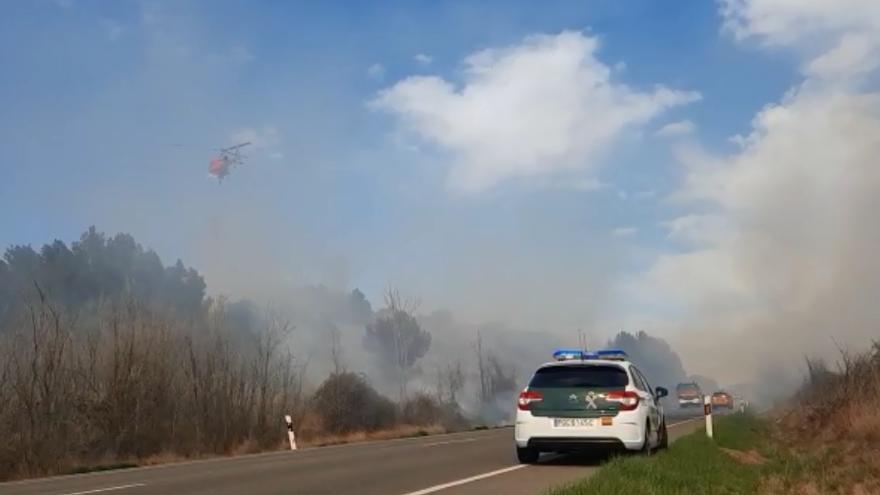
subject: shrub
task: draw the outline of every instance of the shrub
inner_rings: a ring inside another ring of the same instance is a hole
[[[436,399],[429,395],[424,393],[419,393],[404,402],[401,407],[402,413],[402,421],[407,424],[416,425],[427,425],[439,423],[443,416],[443,409],[440,403]]]
[[[829,370],[823,362],[815,360],[808,360],[808,378],[803,387],[796,396],[794,406],[790,408],[784,420],[785,425],[807,436],[813,436],[812,432],[822,432],[834,439],[847,439],[857,441],[880,440],[880,418],[875,413],[880,404],[880,342],[876,342],[870,352],[854,355],[843,351],[837,372]]]
[[[351,372],[332,373],[319,387],[314,394],[311,401],[311,407],[322,419],[323,427],[328,433],[339,434],[361,431],[372,431],[394,425],[397,421],[397,407],[392,401],[377,392],[362,375]]]

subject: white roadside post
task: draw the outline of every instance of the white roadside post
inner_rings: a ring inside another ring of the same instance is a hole
[[[712,411],[711,396],[705,394],[704,399],[704,407],[705,425],[706,433],[709,438],[713,438],[713,424]]]
[[[294,431],[293,428],[293,424],[291,415],[285,415],[285,421],[287,425],[288,434],[288,438],[290,446],[290,450],[297,450]]]

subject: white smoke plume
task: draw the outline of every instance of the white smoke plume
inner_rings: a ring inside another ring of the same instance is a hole
[[[681,241],[683,251],[659,257],[642,280],[631,289],[638,298],[656,297],[685,316],[680,323],[668,323],[689,369],[697,369],[727,381],[740,380],[762,383],[771,396],[797,384],[798,367],[805,355],[833,356],[839,346],[858,350],[880,335],[880,260],[875,253],[880,245],[880,226],[874,217],[880,209],[880,95],[876,77],[880,51],[865,39],[876,39],[880,29],[880,5],[875,2],[789,2],[773,0],[731,0],[721,3],[727,30],[740,40],[757,39],[767,50],[792,49],[804,58],[804,79],[778,102],[765,107],[754,118],[750,133],[738,139],[740,150],[718,156],[685,144],[677,150],[685,180],[673,199],[691,207],[692,214],[669,222],[670,238]]]

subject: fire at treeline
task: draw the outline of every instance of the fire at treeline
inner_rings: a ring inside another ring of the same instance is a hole
[[[284,447],[284,415],[292,414],[300,441],[313,444],[333,443],[360,436],[446,431],[506,422],[528,373],[566,339],[536,330],[522,330],[498,322],[474,326],[457,320],[449,311],[422,312],[417,299],[394,288],[387,289],[376,308],[361,291],[312,286],[294,288],[270,302],[212,296],[201,273],[179,261],[169,266],[127,234],[106,235],[93,227],[71,244],[56,240],[37,249],[27,246],[9,246],[0,262],[0,436],[0,479],[67,472],[78,466],[103,462],[142,462],[169,457],[189,457],[258,451]],[[718,387],[710,379],[687,376],[677,355],[666,342],[643,333],[621,333],[607,345],[625,349],[647,372],[669,386],[689,378],[703,381],[707,389]]]

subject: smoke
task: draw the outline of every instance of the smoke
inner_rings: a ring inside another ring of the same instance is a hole
[[[793,389],[804,355],[834,356],[838,346],[859,348],[877,335],[880,227],[873,217],[880,201],[880,94],[878,88],[880,13],[874,0],[805,3],[777,0],[725,0],[720,3],[725,39],[799,57],[803,80],[759,112],[733,148],[705,150],[697,144],[701,127],[680,115],[658,132],[675,150],[683,179],[669,201],[680,217],[662,219],[674,248],[648,261],[645,251],[620,249],[650,236],[650,226],[631,224],[611,191],[603,162],[623,154],[654,119],[699,103],[697,93],[660,84],[652,90],[629,85],[604,57],[599,37],[575,32],[524,37],[517,44],[474,52],[461,61],[465,72],[370,82],[368,88],[349,83],[364,76],[364,54],[315,41],[309,31],[287,30],[293,58],[270,67],[275,78],[245,77],[265,70],[263,53],[248,48],[244,27],[230,31],[188,4],[148,9],[118,37],[129,41],[123,47],[92,38],[88,24],[68,31],[53,23],[6,26],[22,41],[9,71],[24,88],[46,91],[10,101],[24,118],[0,119],[0,125],[18,144],[0,150],[16,187],[0,194],[3,235],[71,236],[92,222],[110,231],[128,232],[170,260],[180,257],[203,274],[210,294],[254,301],[233,308],[242,325],[257,325],[248,313],[280,310],[293,323],[292,346],[310,361],[309,375],[317,380],[332,369],[331,347],[339,347],[345,368],[381,377],[363,344],[365,328],[374,318],[382,287],[391,282],[425,302],[416,319],[431,335],[431,349],[412,366],[412,389],[432,390],[438,371],[461,360],[468,383],[461,394],[464,406],[478,412],[475,345],[477,330],[507,375],[511,370],[521,386],[554,347],[574,344],[578,327],[589,333],[589,342],[605,342],[619,327],[601,327],[619,305],[659,310],[642,329],[663,337],[682,360],[657,371],[664,383],[695,371],[771,399]],[[213,149],[230,141],[251,140],[247,161],[222,186],[201,179]],[[36,62],[58,81],[81,68],[90,70],[79,91],[60,92],[39,80],[46,72],[26,69]],[[401,153],[398,141],[384,142],[380,117],[389,117],[420,146]],[[36,43],[60,34],[68,41],[57,57]],[[621,284],[617,276],[632,263],[649,268]],[[666,184],[642,184],[644,199]],[[381,382],[378,389],[394,397],[397,385]],[[32,225],[74,230],[45,233]],[[387,59],[369,71],[380,77]],[[51,110],[30,104],[55,100]],[[219,44],[213,32],[229,33]],[[646,347],[666,354],[661,344]]]
[[[419,315],[419,321],[423,328],[432,334],[432,343],[430,351],[421,362],[422,375],[415,377],[415,386],[428,390],[435,389],[439,372],[460,366],[465,378],[464,387],[458,397],[459,404],[468,416],[494,423],[508,420],[514,411],[513,406],[516,394],[525,386],[536,368],[548,360],[552,349],[565,345],[568,341],[555,332],[529,330],[497,322],[468,322],[447,310],[437,310]],[[484,372],[481,380],[480,371],[481,363]]]
[[[671,236],[679,242],[680,251],[659,257],[633,292],[644,298],[650,295],[685,317],[667,326],[689,367],[732,382],[740,379],[743,387],[764,398],[777,401],[798,384],[804,355],[834,357],[839,347],[859,349],[879,335],[880,309],[875,301],[880,293],[880,259],[876,254],[880,236],[876,215],[880,202],[880,98],[875,70],[880,54],[875,47],[852,44],[852,36],[878,35],[880,13],[873,2],[850,2],[851,8],[789,10],[785,1],[724,1],[727,26],[740,38],[757,38],[768,46],[796,48],[805,58],[804,79],[779,101],[758,111],[748,134],[735,139],[739,149],[729,154],[713,154],[692,144],[679,146],[677,153],[685,181],[671,200],[692,209],[688,216],[671,221]],[[805,47],[823,47],[814,53]]]

